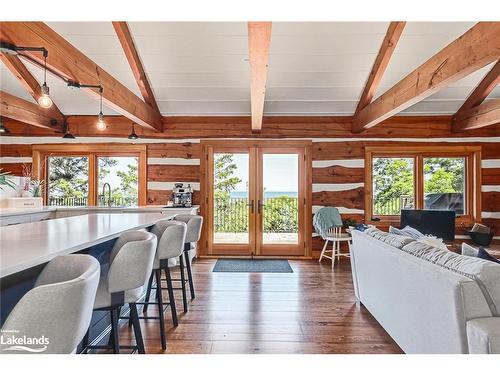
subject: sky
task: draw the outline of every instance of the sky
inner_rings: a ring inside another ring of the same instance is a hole
[[[298,192],[298,154],[263,154],[264,159],[263,178],[265,191],[272,192],[280,191],[293,192]],[[248,166],[249,162],[249,158],[248,154],[234,154],[233,161],[238,166],[234,174],[242,180],[236,187],[235,191],[246,191],[247,187],[249,170]]]

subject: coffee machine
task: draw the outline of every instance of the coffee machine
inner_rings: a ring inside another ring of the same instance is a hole
[[[192,207],[192,196],[193,192],[192,188],[190,184],[186,187],[181,183],[175,183],[171,195],[170,199],[173,203],[173,207]]]

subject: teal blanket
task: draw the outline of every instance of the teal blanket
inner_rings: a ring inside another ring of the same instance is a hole
[[[342,227],[343,225],[340,214],[337,208],[333,207],[323,207],[314,215],[313,220],[313,225],[316,232],[323,238],[328,237],[328,231],[333,227]]]

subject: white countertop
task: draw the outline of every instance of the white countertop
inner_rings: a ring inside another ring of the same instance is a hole
[[[150,205],[146,206],[117,207],[97,206],[44,206],[40,208],[0,208],[0,217],[7,217],[12,216],[34,214],[47,212],[64,211],[103,211],[107,212],[112,211],[116,211],[120,212],[127,211],[133,212],[164,211],[189,210],[194,209],[199,210],[199,206],[195,205],[191,207],[167,207],[163,205]]]
[[[130,230],[141,229],[152,225],[161,219],[166,219],[171,216],[159,213],[100,213],[21,224],[12,226],[0,227],[0,277],[7,276],[47,262],[57,256],[73,253],[90,247],[117,237],[122,233]]]

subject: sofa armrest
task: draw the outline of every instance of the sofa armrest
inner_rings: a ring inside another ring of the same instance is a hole
[[[500,317],[488,317],[486,318],[481,318],[473,319],[467,322],[467,335],[469,350],[469,354],[500,354]]]

